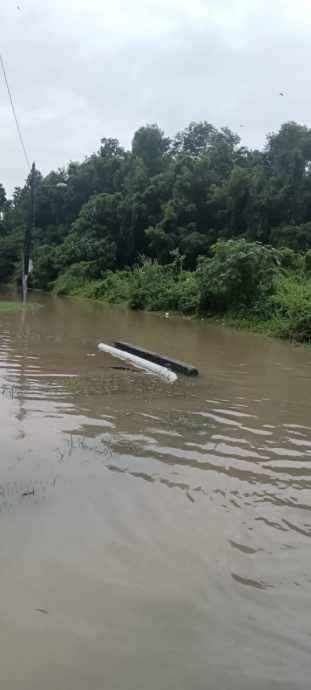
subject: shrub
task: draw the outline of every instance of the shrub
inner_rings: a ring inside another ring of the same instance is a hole
[[[72,295],[81,295],[82,291],[87,288],[90,280],[90,274],[89,276],[90,266],[88,262],[82,262],[81,263],[73,264],[61,275],[56,279],[52,285],[53,291],[55,294]]]
[[[280,263],[283,268],[287,270],[293,271],[297,271],[303,268],[303,259],[301,255],[292,249],[288,247],[282,247],[278,252]]]
[[[133,309],[146,309],[150,311],[170,311],[185,314],[195,313],[197,308],[197,287],[195,275],[181,269],[177,271],[175,262],[166,265],[162,265],[155,261],[148,259],[142,259],[142,265],[133,269],[130,273],[129,296],[128,305]]]
[[[199,257],[197,272],[199,296],[199,303],[201,311],[215,314],[247,307],[266,297],[274,292],[274,281],[279,269],[278,253],[274,249],[256,242],[248,242],[244,239],[224,241],[220,239],[212,248],[212,257]]]
[[[309,276],[311,276],[311,250],[309,250],[305,253],[304,258],[304,265],[305,273]]]
[[[91,284],[90,289],[93,287],[94,293],[92,296],[96,299],[103,299],[108,302],[113,303],[127,303],[129,295],[130,272],[127,270],[116,272],[116,273],[109,270],[106,273],[103,279]]]
[[[277,322],[276,334],[282,337],[291,339],[301,343],[311,342],[311,280],[297,277],[288,278],[282,277],[278,282],[278,288],[277,293],[271,302],[271,306],[274,311]]]

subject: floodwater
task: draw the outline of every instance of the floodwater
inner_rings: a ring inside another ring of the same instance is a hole
[[[130,312],[85,301],[41,295],[31,297],[45,306],[30,312],[0,312],[0,428],[1,432],[0,529],[0,690],[286,690],[310,688],[311,656],[311,352],[286,344],[204,323]],[[119,363],[96,349],[99,341],[112,344],[115,339],[123,339],[184,360],[199,367],[198,379],[179,378],[173,385],[145,373],[114,368]]]

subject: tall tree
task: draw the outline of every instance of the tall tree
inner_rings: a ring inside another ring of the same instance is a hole
[[[167,160],[166,155],[169,149],[170,143],[169,138],[165,137],[163,132],[156,124],[152,124],[139,128],[134,135],[132,146],[132,153],[134,156],[142,159],[146,167],[148,173],[151,177],[161,172],[164,168]]]

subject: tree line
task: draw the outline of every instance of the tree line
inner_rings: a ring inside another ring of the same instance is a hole
[[[215,241],[239,238],[303,252],[311,248],[311,130],[293,122],[284,123],[277,134],[269,134],[263,151],[249,149],[242,145],[239,136],[226,127],[218,129],[205,121],[191,124],[173,138],[166,137],[157,125],[142,126],[134,135],[131,150],[124,150],[116,139],[103,138],[98,152],[87,157],[80,163],[70,161],[69,166],[50,172],[45,178],[38,171],[36,182],[36,220],[33,234],[34,286],[45,290],[71,266],[83,262],[85,274],[94,280],[103,277],[107,269],[118,270],[135,265],[140,256],[145,256],[164,264],[170,263],[176,252],[183,257],[184,269],[194,270],[199,256],[208,255]],[[0,281],[7,282],[19,274],[19,265],[29,205],[29,189],[15,188],[13,199],[6,199],[4,187],[0,186]],[[67,190],[61,190],[44,185],[55,185],[60,182],[67,182]]]

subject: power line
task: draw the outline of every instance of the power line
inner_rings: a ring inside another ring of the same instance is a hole
[[[10,89],[5,69],[3,61],[1,54],[0,55],[0,60],[3,73],[5,82],[9,97],[12,109],[13,114],[17,129],[19,137],[23,151],[29,170],[31,169],[25,146],[21,132],[15,109]]]

